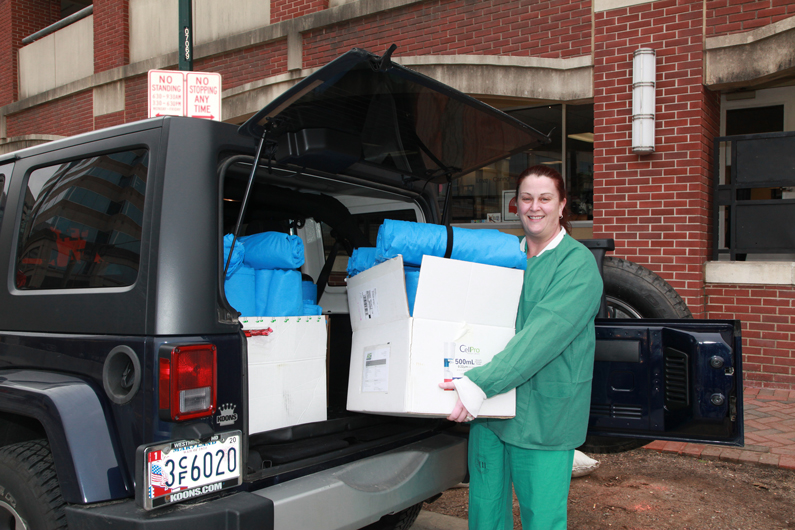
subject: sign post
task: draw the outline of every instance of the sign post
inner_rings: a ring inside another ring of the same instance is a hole
[[[192,0],[179,0],[179,48],[178,46],[179,68],[182,71],[193,71],[193,51],[192,28]]]

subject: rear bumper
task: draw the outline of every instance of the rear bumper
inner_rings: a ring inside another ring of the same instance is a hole
[[[382,454],[254,492],[254,494],[272,500],[274,507],[274,530],[300,529],[304,530],[357,529],[379,520],[384,515],[405,509],[457,484],[465,478],[467,447],[466,439],[442,434]]]
[[[451,487],[465,478],[467,441],[444,433],[391,451],[249,493],[243,492],[197,504],[181,505],[147,512],[136,506],[133,500],[103,505],[66,507],[68,527],[86,530],[111,528],[128,529],[208,530],[222,528],[233,530],[283,530],[299,528],[303,530],[336,530],[360,528],[378,520],[384,515],[405,509]]]
[[[255,529],[272,530],[273,512],[273,503],[250,493],[242,492],[206,502],[188,505],[175,505],[162,510],[146,511],[136,505],[133,499],[109,504],[80,506],[72,505],[65,509],[68,527],[72,529],[87,530],[106,530],[110,528],[117,530],[149,529],[160,530],[208,530],[221,528],[231,530]]]

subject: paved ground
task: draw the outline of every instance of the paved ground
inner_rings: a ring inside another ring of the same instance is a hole
[[[702,458],[749,463],[795,470],[795,391],[752,388],[746,387],[744,391],[744,416],[745,448],[735,448],[679,442],[655,441],[647,445],[645,449],[668,453],[673,453]],[[410,530],[467,530],[466,520],[425,511],[422,511],[417,521]]]
[[[744,388],[744,414],[745,448],[731,448],[718,446],[677,442],[655,441],[645,447],[645,449],[682,454],[704,458],[740,462],[756,463],[795,470],[795,391]]]

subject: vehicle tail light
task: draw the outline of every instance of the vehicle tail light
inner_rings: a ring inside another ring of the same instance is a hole
[[[161,350],[158,362],[158,389],[160,418],[169,421],[179,421],[208,416],[216,411],[216,390],[217,380],[216,361],[216,346],[209,344],[198,344],[196,345],[164,346]]]

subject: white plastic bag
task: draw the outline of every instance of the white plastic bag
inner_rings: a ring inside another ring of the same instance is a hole
[[[600,466],[600,461],[591,458],[579,451],[575,450],[572,473],[572,478],[584,476],[589,474]]]

